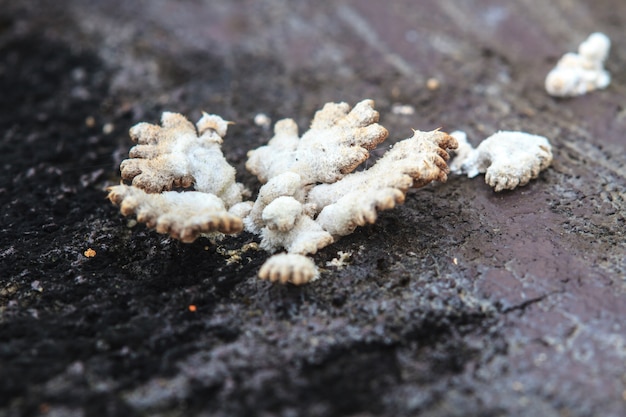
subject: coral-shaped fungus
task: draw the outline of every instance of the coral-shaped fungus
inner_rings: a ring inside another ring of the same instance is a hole
[[[130,158],[121,164],[122,178],[132,184],[110,187],[109,199],[119,205],[123,215],[136,214],[137,220],[158,231],[190,243],[203,233],[219,232],[230,234],[239,232],[243,227],[261,237],[261,247],[271,253],[283,249],[287,252],[271,256],[262,267],[258,275],[265,280],[302,284],[315,279],[320,272],[308,256],[351,232],[358,226],[375,222],[378,211],[389,209],[403,202],[408,189],[421,187],[435,180],[447,181],[447,150],[457,148],[456,140],[442,131],[414,132],[413,136],[397,143],[369,169],[354,172],[359,165],[369,158],[369,152],[388,137],[387,130],[378,124],[379,113],[373,109],[373,100],[363,100],[352,109],[345,103],[329,103],[316,113],[309,130],[300,137],[294,120],[286,119],[276,123],[273,137],[267,145],[249,152],[246,167],[264,183],[255,202],[242,202],[245,187],[235,182],[235,171],[226,161],[219,147],[227,129],[227,122],[218,116],[205,114],[195,126],[178,114],[164,113],[161,127],[143,123],[131,128],[131,137],[139,143],[130,150]]]

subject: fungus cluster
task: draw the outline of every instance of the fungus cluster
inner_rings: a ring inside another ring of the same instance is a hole
[[[558,62],[555,68],[548,73],[545,82],[546,91],[553,96],[563,97],[583,95],[593,90],[606,88],[610,83],[611,79],[610,75],[604,68],[604,62],[608,56],[610,47],[610,39],[603,33],[596,32],[591,34],[584,42],[579,45],[578,53],[566,53]]]
[[[370,157],[370,151],[387,139],[388,131],[378,123],[379,113],[373,109],[373,100],[364,100],[352,108],[346,103],[329,103],[316,113],[309,129],[300,136],[295,122],[291,118],[276,122],[273,136],[267,144],[249,152],[246,168],[258,177],[262,184],[255,201],[243,201],[250,193],[235,180],[235,170],[225,159],[220,148],[229,124],[219,116],[204,114],[195,126],[180,114],[164,113],[160,126],[140,122],[130,130],[130,136],[138,144],[130,150],[129,158],[121,163],[122,184],[110,187],[108,196],[124,215],[133,215],[148,227],[184,242],[191,242],[205,234],[235,234],[245,230],[260,237],[260,247],[271,253],[283,250],[287,253],[273,254],[260,269],[259,278],[301,284],[317,279],[319,272],[309,255],[351,233],[359,226],[375,222],[379,211],[390,209],[404,202],[407,190],[422,187],[433,181],[446,182],[448,172],[448,150],[457,149],[457,139],[439,130],[429,132],[415,131],[411,137],[397,142],[367,170],[355,169]],[[487,140],[475,150],[464,139],[458,156],[458,171],[474,176],[479,172],[487,172],[488,181],[497,191],[524,184],[550,163],[549,144],[537,138],[518,135],[508,141]]]

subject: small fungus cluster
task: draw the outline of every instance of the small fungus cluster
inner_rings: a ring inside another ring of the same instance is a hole
[[[148,227],[184,242],[191,242],[205,234],[235,234],[245,230],[260,236],[260,248],[272,253],[284,249],[286,253],[275,254],[260,268],[259,277],[273,281],[302,284],[318,278],[319,272],[310,255],[351,233],[358,227],[376,221],[377,213],[403,203],[408,189],[422,187],[433,181],[445,182],[450,171],[447,164],[448,151],[458,148],[457,138],[439,130],[427,132],[415,131],[411,137],[397,142],[368,169],[354,171],[370,157],[370,151],[387,139],[388,131],[378,123],[379,113],[373,109],[373,100],[364,100],[352,108],[346,103],[329,103],[316,113],[309,130],[300,136],[295,122],[289,118],[275,123],[274,135],[266,145],[249,152],[246,166],[263,184],[255,201],[243,201],[250,193],[235,180],[235,170],[224,157],[220,148],[229,124],[219,116],[204,114],[195,126],[179,113],[163,113],[161,126],[141,123],[130,129],[130,136],[138,144],[130,150],[129,158],[121,163],[122,184],[110,187],[108,196],[124,215],[133,215]],[[523,185],[549,165],[551,159],[550,146],[546,139],[517,132],[500,132],[474,149],[458,134],[461,144],[454,171],[474,176],[485,171],[488,183],[498,191]]]
[[[546,91],[552,96],[563,97],[583,95],[593,90],[606,88],[610,83],[611,79],[610,75],[604,68],[604,62],[608,56],[610,47],[610,39],[603,33],[596,32],[591,34],[584,42],[579,45],[578,53],[566,53],[558,62],[555,68],[548,73],[545,82]]]

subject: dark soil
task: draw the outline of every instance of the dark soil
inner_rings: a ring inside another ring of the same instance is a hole
[[[0,0],[0,416],[301,416],[626,416],[626,109],[626,6],[622,0],[542,2],[481,0],[464,2],[358,1],[91,1]],[[255,277],[267,254],[248,250],[239,262],[229,264],[227,251],[258,239],[248,233],[216,243],[203,239],[184,245],[128,221],[106,199],[105,187],[119,182],[119,164],[131,147],[127,129],[139,121],[157,122],[162,110],[181,112],[196,121],[203,109],[237,122],[229,130],[223,150],[245,184],[254,191],[260,184],[244,169],[246,151],[267,142],[272,132],[252,122],[261,111],[274,120],[292,116],[304,131],[315,110],[328,101],[354,102],[372,97],[394,142],[419,129],[465,130],[474,144],[499,129],[518,129],[549,137],[556,155],[552,167],[525,188],[496,194],[480,179],[455,178],[411,193],[403,206],[381,214],[376,224],[364,227],[316,255],[316,262],[325,268],[321,280],[303,287],[272,285]],[[607,66],[614,80],[608,89],[575,99],[553,99],[543,91],[544,76],[562,53],[573,50],[592,31],[604,31],[614,42]],[[341,251],[351,253],[347,268],[325,267]],[[394,103],[414,106],[415,115],[393,114]],[[439,79],[439,89],[425,88],[429,77]]]

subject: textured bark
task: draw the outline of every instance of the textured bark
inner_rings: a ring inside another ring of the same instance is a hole
[[[490,1],[197,1],[0,1],[0,397],[0,415],[228,415],[621,416],[626,414],[625,258],[626,94],[626,8],[622,0]],[[256,190],[260,184],[244,169],[246,151],[266,142],[272,131],[252,121],[261,111],[274,119],[294,117],[302,129],[318,107],[329,101],[355,102],[372,97],[391,138],[409,137],[412,129],[465,130],[474,144],[498,130],[523,130],[552,140],[555,163],[536,180],[512,192],[494,193],[481,179],[456,178],[409,194],[404,205],[380,215],[377,224],[361,228],[315,256],[319,265],[349,253],[347,268],[327,267],[320,280],[303,288],[259,282],[255,273],[268,255],[254,249],[252,234],[215,243],[203,238],[188,246],[129,223],[105,199],[105,186],[119,182],[119,163],[132,145],[127,128],[140,121],[156,123],[164,109],[199,119],[202,109],[234,121],[223,145],[226,158],[238,168],[238,180]],[[573,99],[554,99],[544,92],[543,79],[556,61],[596,30],[606,33],[614,43],[606,65],[614,79],[608,89]],[[393,104],[413,105],[415,115],[393,114]]]

